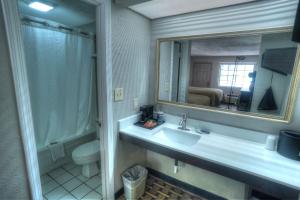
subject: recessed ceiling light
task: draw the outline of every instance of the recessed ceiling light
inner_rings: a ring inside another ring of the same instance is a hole
[[[44,12],[47,12],[53,9],[54,7],[50,5],[36,1],[32,2],[29,4],[29,8],[30,7],[37,10]]]

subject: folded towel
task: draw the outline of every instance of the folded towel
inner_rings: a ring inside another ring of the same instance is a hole
[[[53,142],[54,143],[50,143],[48,146],[49,149],[52,157],[52,159],[54,162],[60,158],[62,158],[66,155],[65,154],[63,143]]]

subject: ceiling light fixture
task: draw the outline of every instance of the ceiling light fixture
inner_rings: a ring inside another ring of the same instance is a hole
[[[33,1],[35,2],[31,2],[29,5],[29,7],[30,7],[37,10],[44,12],[47,12],[53,9],[54,7],[50,5],[43,3],[42,3],[38,1]]]

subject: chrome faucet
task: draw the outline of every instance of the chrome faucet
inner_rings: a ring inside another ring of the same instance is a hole
[[[178,129],[184,130],[188,131],[190,129],[186,128],[187,118],[187,114],[185,113],[182,114],[182,119],[180,120]]]

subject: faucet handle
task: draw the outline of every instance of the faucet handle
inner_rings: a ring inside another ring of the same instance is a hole
[[[182,126],[183,122],[183,120],[181,119],[178,124],[178,125]]]

